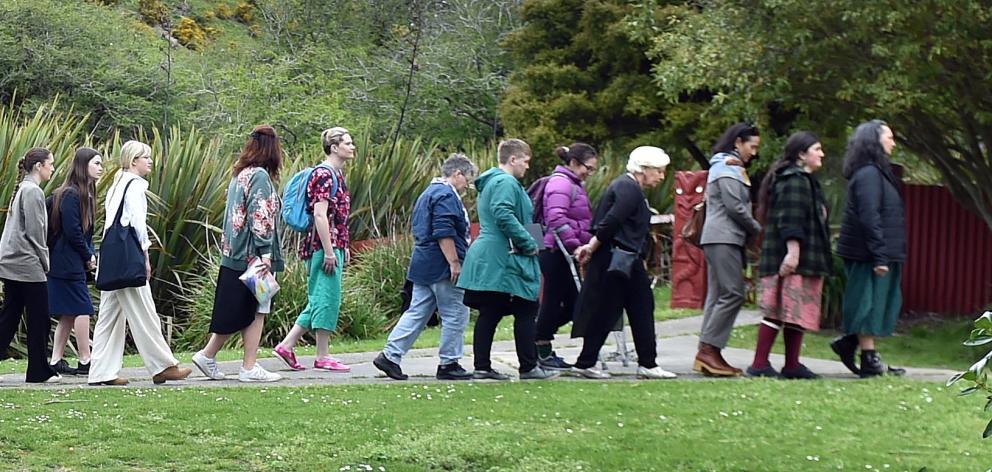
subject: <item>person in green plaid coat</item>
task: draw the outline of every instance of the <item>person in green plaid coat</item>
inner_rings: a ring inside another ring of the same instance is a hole
[[[821,313],[821,300],[824,277],[830,273],[832,266],[828,220],[828,205],[820,184],[814,174],[821,167],[824,154],[819,138],[811,132],[801,131],[792,135],[786,143],[783,157],[773,165],[763,180],[759,195],[758,219],[765,226],[758,271],[760,279],[759,309],[764,317],[759,327],[758,339],[754,360],[747,370],[749,376],[783,377],[793,379],[814,379],[819,377],[799,362],[799,356],[805,330],[818,331]],[[780,375],[769,363],[769,353],[779,331],[783,331],[786,359]]]

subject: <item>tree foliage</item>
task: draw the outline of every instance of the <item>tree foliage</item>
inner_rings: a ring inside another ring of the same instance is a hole
[[[696,0],[664,17],[640,15],[637,31],[651,38],[655,85],[669,102],[676,103],[689,94],[707,92],[713,97],[700,111],[701,116],[734,116],[758,109],[769,127],[783,131],[796,128],[812,129],[825,136],[842,137],[856,123],[878,116],[890,123],[903,147],[937,167],[951,191],[992,225],[992,148],[992,31],[988,27],[992,14],[992,4],[987,0],[924,0],[917,2],[840,0],[832,2],[810,2],[799,0]]]
[[[170,128],[177,123],[224,137],[229,146],[239,142],[252,125],[266,121],[278,128],[290,149],[317,149],[320,130],[337,125],[372,130],[376,142],[396,142],[398,137],[426,136],[449,147],[464,142],[490,140],[503,131],[495,110],[510,69],[499,44],[504,34],[515,26],[513,11],[520,0],[331,0],[320,2],[297,0],[214,1],[146,0],[135,2],[63,2],[55,0],[13,0],[0,4],[0,43],[8,53],[0,57],[0,101],[9,105],[12,96],[30,111],[60,95],[62,105],[90,118],[88,126],[102,140],[115,129]]]
[[[652,64],[645,54],[647,47],[644,36],[632,35],[628,23],[628,17],[642,14],[643,6],[620,0],[527,0],[519,12],[523,26],[509,35],[503,44],[512,54],[515,68],[500,110],[510,134],[527,139],[534,147],[537,169],[547,171],[557,160],[551,151],[558,145],[581,141],[600,147],[611,145],[622,152],[640,144],[662,145],[675,157],[679,168],[684,168],[690,157],[705,163],[706,157],[696,144],[697,115],[685,111],[696,108],[690,98],[671,102],[658,95],[651,73]],[[646,14],[652,16],[669,10],[668,4],[652,5]]]
[[[90,3],[29,0],[10,0],[0,3],[0,47],[4,52],[0,57],[0,103],[9,104],[14,99],[31,111],[38,109],[58,95],[63,96],[62,104],[73,107],[80,114],[89,114],[89,128],[105,131],[114,126],[129,127],[152,122],[160,115],[164,100],[162,81],[157,75],[158,62],[149,52],[148,45],[154,41],[154,35],[149,30],[119,15],[108,15],[104,8]]]

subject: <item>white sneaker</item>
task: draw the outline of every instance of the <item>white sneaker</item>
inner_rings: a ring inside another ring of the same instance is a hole
[[[220,370],[215,359],[207,357],[202,351],[199,351],[193,355],[192,362],[205,376],[212,380],[222,380],[225,378],[225,374]]]
[[[575,375],[577,375],[589,379],[596,379],[600,380],[605,379],[610,379],[611,375],[607,372],[596,370],[592,368],[584,368],[572,367],[570,372]]]
[[[56,374],[45,381],[45,383],[60,383],[63,379],[61,375],[57,373]]]
[[[677,377],[677,374],[664,370],[659,366],[649,369],[639,365],[637,372],[637,377],[644,379],[672,379]]]
[[[239,371],[239,381],[244,382],[273,382],[281,380],[282,376],[276,373],[269,372],[257,364],[250,370],[245,370],[242,366]]]

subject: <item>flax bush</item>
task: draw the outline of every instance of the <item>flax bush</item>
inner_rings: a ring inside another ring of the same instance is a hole
[[[353,255],[353,260],[345,269],[342,288],[343,300],[336,335],[359,339],[380,335],[393,326],[401,313],[401,290],[406,278],[406,271],[412,250],[412,241],[408,236],[389,239],[364,252]],[[173,343],[178,350],[194,350],[203,346],[209,335],[209,326],[220,259],[217,250],[204,254],[204,267],[195,273],[189,273],[187,281],[179,297],[186,312],[185,323],[177,328],[178,335]],[[284,337],[307,304],[307,265],[296,256],[294,250],[286,250],[286,270],[277,277],[281,287],[273,306],[273,312],[267,316],[261,346],[274,346]],[[228,347],[241,347],[241,338],[236,336]]]

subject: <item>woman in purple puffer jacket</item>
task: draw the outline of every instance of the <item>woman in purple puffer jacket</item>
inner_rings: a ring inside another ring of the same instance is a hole
[[[540,264],[544,279],[543,295],[537,322],[536,342],[540,367],[545,369],[568,370],[572,366],[554,353],[551,343],[558,329],[571,321],[578,292],[573,272],[577,267],[571,258],[576,248],[589,242],[592,211],[588,195],[581,183],[597,169],[597,152],[592,146],[582,143],[576,143],[556,149],[556,153],[565,165],[558,165],[544,187],[543,216],[546,227],[545,238],[545,249],[539,256]]]

